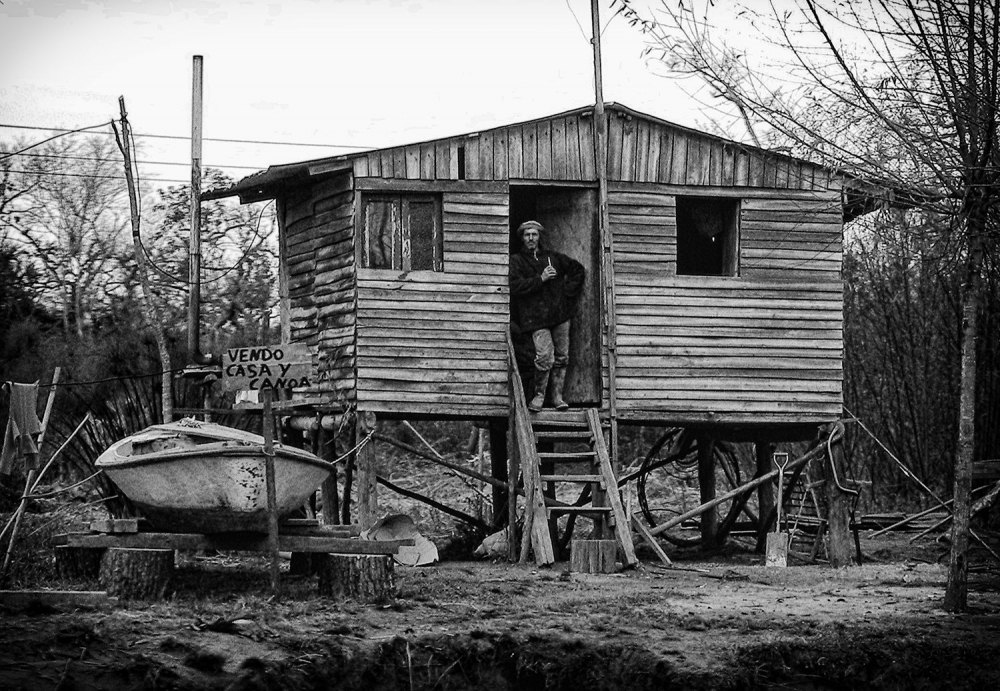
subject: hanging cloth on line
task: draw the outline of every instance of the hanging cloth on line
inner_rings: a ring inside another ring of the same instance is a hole
[[[25,456],[26,470],[37,469],[38,459],[38,450],[35,437],[41,432],[41,423],[37,415],[37,404],[39,381],[29,384],[4,382],[3,389],[10,391],[10,415],[5,431],[2,452],[0,452],[0,473],[6,475],[11,473],[15,459],[19,455]],[[29,463],[32,467],[27,467]]]

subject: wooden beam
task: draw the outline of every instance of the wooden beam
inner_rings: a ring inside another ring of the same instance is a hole
[[[775,510],[774,488],[771,483],[765,483],[758,486],[757,490],[758,506],[758,515],[759,519],[757,529],[758,551],[762,551],[770,525],[765,522],[765,518],[771,515]],[[768,473],[772,468],[772,454],[774,450],[774,445],[763,441],[759,441],[754,444],[757,471],[756,476],[762,476]]]
[[[701,501],[703,505],[711,502],[716,497],[716,486],[714,448],[714,442],[706,437],[701,436],[697,438],[698,460],[698,475]],[[718,517],[715,510],[706,510],[701,517],[700,528],[702,544],[707,546],[715,542],[718,532]]]
[[[192,534],[170,533],[105,534],[73,533],[53,537],[53,544],[96,549],[109,548],[203,550],[267,552],[268,548],[268,537],[262,534]],[[279,535],[279,550],[291,552],[327,552],[351,554],[393,554],[402,546],[412,546],[416,543],[411,539],[388,541],[367,541],[354,538],[305,535]]]
[[[850,527],[850,499],[857,494],[857,489],[845,487],[841,481],[843,464],[843,445],[841,441],[843,437],[842,433],[836,441],[830,439],[820,446],[826,454],[821,469],[828,508],[827,527],[829,532],[828,553],[831,566],[838,567],[851,565],[855,561],[854,548]]]
[[[765,475],[756,478],[722,495],[716,497],[707,503],[683,513],[650,530],[652,535],[658,535],[663,533],[691,518],[714,508],[720,504],[772,480],[778,476],[778,470],[773,470]],[[785,469],[786,473],[804,465],[825,452],[825,446],[821,445],[812,449],[801,457],[790,462]]]
[[[503,509],[507,504],[509,491],[508,484],[509,479],[507,437],[507,425],[505,420],[491,419],[489,423],[489,437],[491,470],[493,478],[503,484],[493,484],[492,500],[493,504],[493,530],[498,529],[503,523],[504,514]]]
[[[367,440],[356,452],[357,475],[358,485],[358,501],[359,523],[363,530],[371,529],[378,520],[378,511],[376,461],[373,439],[368,436],[374,434],[376,422],[374,413],[367,411],[357,411],[356,432],[358,440]]]

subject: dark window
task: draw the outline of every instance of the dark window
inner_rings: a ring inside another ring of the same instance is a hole
[[[740,203],[738,199],[711,197],[676,197],[677,250],[677,275],[712,275],[733,276],[738,275],[738,251]]]
[[[404,194],[364,195],[359,244],[359,263],[366,268],[408,271],[425,270],[443,271],[443,249],[440,199],[434,195]]]

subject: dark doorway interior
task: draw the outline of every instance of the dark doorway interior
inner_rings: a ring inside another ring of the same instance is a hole
[[[527,220],[537,220],[546,228],[542,236],[543,246],[576,259],[586,268],[587,276],[571,329],[570,361],[564,398],[573,406],[588,406],[601,405],[601,334],[599,276],[599,249],[596,189],[555,186],[510,185],[510,203],[511,253],[519,252],[522,246],[515,232],[519,224]]]
[[[677,196],[676,202],[677,254],[677,275],[738,276],[738,223],[740,207],[739,200],[723,198]]]

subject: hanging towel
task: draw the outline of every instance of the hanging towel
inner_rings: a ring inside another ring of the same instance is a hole
[[[37,381],[31,384],[5,382],[3,388],[10,390],[10,415],[5,432],[3,446],[0,455],[0,474],[10,474],[16,455],[26,455],[32,462],[37,463],[38,449],[36,445],[36,436],[41,430],[41,424],[36,412],[39,385]]]

